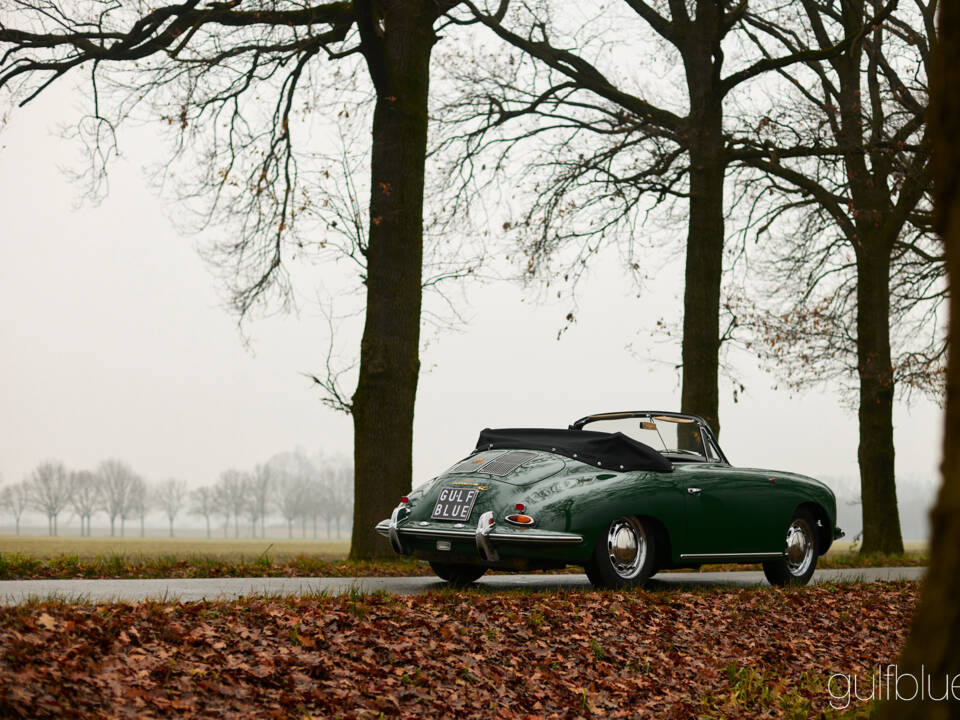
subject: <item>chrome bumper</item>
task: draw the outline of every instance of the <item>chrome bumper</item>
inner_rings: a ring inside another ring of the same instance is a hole
[[[400,523],[406,518],[399,517],[401,508],[399,505],[393,512],[389,520],[383,520],[375,526],[377,532],[390,540],[395,550],[400,554],[409,554],[409,549],[403,545],[403,537],[447,539],[466,541],[473,541],[482,559],[491,562],[500,560],[496,544],[521,544],[574,545],[584,542],[582,536],[570,533],[525,531],[507,532],[497,532],[494,516],[490,511],[483,513],[475,529],[464,528],[428,527]]]

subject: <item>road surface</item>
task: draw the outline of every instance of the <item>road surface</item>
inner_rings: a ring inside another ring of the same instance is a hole
[[[353,591],[368,592],[383,591],[400,594],[422,593],[445,588],[447,583],[432,577],[303,578],[224,578],[123,580],[103,579],[0,581],[0,605],[17,605],[33,599],[59,599],[67,601],[134,602],[148,599],[174,601],[225,600],[254,595],[341,594]],[[685,572],[659,574],[647,584],[650,590],[664,590],[711,586],[750,586],[766,584],[761,572]],[[590,587],[584,574],[505,574],[485,576],[476,584],[479,588],[492,591],[512,590],[586,589]],[[923,579],[926,567],[894,567],[890,568],[866,568],[816,571],[812,582],[837,582]]]

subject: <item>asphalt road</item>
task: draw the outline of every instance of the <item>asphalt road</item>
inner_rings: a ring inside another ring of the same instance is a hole
[[[33,599],[59,599],[67,601],[132,602],[149,599],[173,601],[226,600],[255,595],[341,594],[353,591],[366,592],[385,591],[400,594],[428,592],[446,587],[446,583],[434,577],[366,577],[362,578],[234,578],[121,580],[105,579],[0,581],[0,605],[17,605]],[[564,574],[512,575],[487,575],[476,583],[479,588],[492,591],[515,590],[585,589],[590,587],[584,574]],[[661,573],[648,583],[648,590],[666,590],[692,587],[761,585],[766,583],[761,572]],[[926,567],[894,567],[833,570],[817,570],[813,582],[837,582],[923,579]]]

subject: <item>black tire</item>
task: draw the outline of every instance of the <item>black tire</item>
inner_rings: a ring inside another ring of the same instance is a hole
[[[485,574],[487,568],[483,566],[468,564],[459,564],[443,563],[430,561],[429,563],[435,574],[452,585],[460,587],[471,584]]]
[[[771,584],[777,586],[802,586],[809,582],[816,568],[819,551],[816,528],[816,521],[813,515],[805,510],[800,510],[795,515],[787,529],[785,555],[774,560],[764,561],[763,566],[764,574]]]
[[[586,574],[591,583],[598,588],[615,589],[642,586],[653,573],[655,568],[655,539],[653,526],[634,516],[616,518],[607,525],[599,537],[593,553],[585,565]]]

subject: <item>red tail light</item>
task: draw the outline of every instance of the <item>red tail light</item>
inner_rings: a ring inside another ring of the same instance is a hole
[[[519,525],[529,525],[534,523],[534,518],[528,515],[522,514],[513,514],[507,516],[506,519],[508,522]]]
[[[408,496],[402,496],[400,499],[400,503],[403,504],[408,504],[409,500]]]
[[[515,510],[521,513],[523,513],[526,509],[524,504],[522,503],[517,503],[515,506]]]

